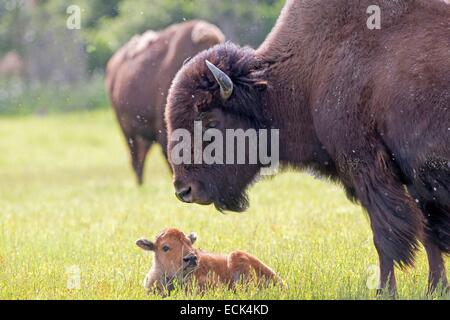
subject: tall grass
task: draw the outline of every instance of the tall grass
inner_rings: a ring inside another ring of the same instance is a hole
[[[108,104],[104,86],[103,75],[97,74],[85,82],[73,85],[45,84],[28,84],[20,80],[10,79],[12,80],[0,79],[0,115],[27,115],[31,114],[42,115],[53,113],[63,113],[81,110],[89,110],[104,107]]]
[[[212,208],[180,203],[174,196],[170,173],[158,147],[153,149],[148,160],[144,188],[137,188],[129,164],[125,143],[110,111],[96,111],[44,117],[13,117],[0,120],[0,299],[161,299],[156,295],[146,295],[141,283],[151,264],[152,256],[136,247],[134,240],[142,236],[152,238],[162,229],[173,226],[185,231],[196,231],[199,236],[196,246],[212,252],[225,253],[240,249],[256,255],[278,272],[289,285],[289,289],[242,287],[235,291],[222,288],[208,290],[204,296],[179,290],[168,299],[376,299],[373,280],[378,260],[372,243],[370,227],[363,209],[347,201],[340,187],[304,174],[286,172],[256,185],[250,190],[251,208],[247,213],[222,215]],[[428,297],[425,293],[427,278],[427,265],[424,253],[419,252],[416,268],[397,272],[400,299],[449,299],[438,295]],[[76,284],[78,271],[80,283]]]

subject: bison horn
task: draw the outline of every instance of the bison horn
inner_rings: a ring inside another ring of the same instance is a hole
[[[213,74],[214,77],[220,86],[220,90],[221,96],[224,101],[228,100],[232,94],[234,86],[232,81],[229,76],[213,64],[210,61],[206,60],[206,64],[208,68]]]

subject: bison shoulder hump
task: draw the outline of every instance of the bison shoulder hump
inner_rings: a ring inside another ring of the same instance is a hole
[[[218,27],[215,26],[209,23],[202,21],[198,21],[192,29],[191,38],[194,43],[198,43],[205,42],[209,40],[216,41],[220,43],[222,43],[225,41],[225,37]]]
[[[158,38],[159,36],[157,32],[150,30],[143,33],[145,34],[139,35],[135,35],[129,42],[127,46],[127,55],[130,59],[135,57],[145,50],[150,44],[155,42]]]

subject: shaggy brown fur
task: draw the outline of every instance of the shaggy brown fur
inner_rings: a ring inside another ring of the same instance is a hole
[[[426,248],[430,265],[429,286],[432,291],[439,282],[448,287],[442,253],[450,253],[450,9],[444,2],[436,0],[377,0],[381,10],[381,30],[369,30],[366,25],[368,15],[365,10],[374,2],[370,0],[288,0],[275,28],[258,50],[240,48],[230,43],[220,45],[198,55],[179,72],[170,89],[166,111],[169,135],[179,127],[192,131],[194,119],[202,119],[206,128],[211,120],[218,130],[238,128],[280,128],[280,159],[284,165],[300,169],[310,168],[343,185],[350,199],[358,201],[367,209],[380,261],[382,287],[389,285],[390,293],[395,293],[394,263],[402,267],[412,265],[420,240]],[[261,165],[173,165],[175,187],[180,197],[201,204],[213,203],[221,210],[241,211],[247,207],[246,189],[256,177]],[[233,95],[225,101],[221,98],[218,84],[204,61],[209,60],[229,76],[234,83]],[[176,144],[169,141],[169,151]]]
[[[173,227],[165,230],[158,236],[154,242],[144,239],[137,240],[136,244],[144,250],[153,251],[155,255],[154,261],[151,269],[144,281],[145,288],[150,291],[155,289],[162,293],[173,290],[173,285],[175,279],[183,285],[193,279],[201,291],[208,286],[213,286],[220,283],[232,286],[234,284],[242,280],[246,281],[255,280],[262,284],[272,281],[278,284],[283,284],[280,278],[270,268],[253,256],[247,253],[240,251],[235,251],[227,255],[211,254],[192,247],[197,238],[196,234],[192,233],[188,236]],[[252,279],[254,274],[257,279]]]
[[[224,34],[215,26],[203,21],[190,21],[184,23],[173,25],[160,32],[149,31],[140,36],[135,36],[116,53],[110,60],[107,67],[106,83],[111,102],[116,112],[117,118],[127,141],[131,156],[133,168],[139,184],[143,183],[143,170],[146,156],[152,144],[156,142],[160,144],[165,154],[167,142],[166,128],[163,118],[167,92],[173,78],[186,59],[194,56],[201,51],[224,41]]]

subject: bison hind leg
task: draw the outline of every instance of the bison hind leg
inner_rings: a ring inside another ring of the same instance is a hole
[[[256,281],[258,286],[263,287],[271,283],[287,288],[287,286],[281,278],[270,268],[262,262],[257,258],[247,253],[240,251],[236,251],[231,253],[228,260],[228,267],[231,273],[233,282],[236,283],[243,281],[247,282],[252,281]]]
[[[133,169],[135,173],[138,184],[141,185],[143,184],[144,169],[146,157],[150,148],[154,141],[146,138],[138,135],[139,136],[129,137],[127,141],[130,152]]]
[[[423,183],[425,187],[430,193],[433,199],[445,207],[450,207],[450,160],[442,159],[433,159],[427,161],[419,170],[419,178]]]
[[[250,263],[249,259],[246,253],[239,251],[234,251],[229,255],[227,265],[228,263],[228,268],[232,277],[232,281],[235,283],[245,280],[247,280],[251,272]]]
[[[450,207],[443,207],[439,204],[430,202],[426,205],[427,219],[427,225],[429,229],[426,233],[439,248],[443,252],[446,254],[450,254]]]
[[[448,290],[448,283],[443,254],[450,254],[450,162],[443,160],[429,160],[419,168],[411,171],[416,174],[410,177],[411,182],[408,186],[409,192],[416,200],[422,212],[426,222],[424,246],[426,250],[429,264],[429,272],[428,287],[429,293],[434,292],[441,283],[445,291]]]
[[[442,282],[443,287],[448,287],[444,260],[443,259],[443,252],[446,252],[445,247],[445,241],[449,241],[442,238],[442,228],[446,227],[450,230],[449,226],[438,221],[445,213],[443,212],[431,202],[419,194],[414,186],[408,186],[408,189],[411,195],[416,198],[417,201],[425,219],[426,226],[425,227],[425,237],[423,242],[427,255],[429,267],[428,290],[431,294],[438,286]]]
[[[418,201],[426,219],[428,228],[427,235],[445,254],[450,254],[450,161],[446,160],[429,160],[419,169],[418,179],[414,179],[415,182],[411,189],[411,193],[418,198],[415,200]]]

